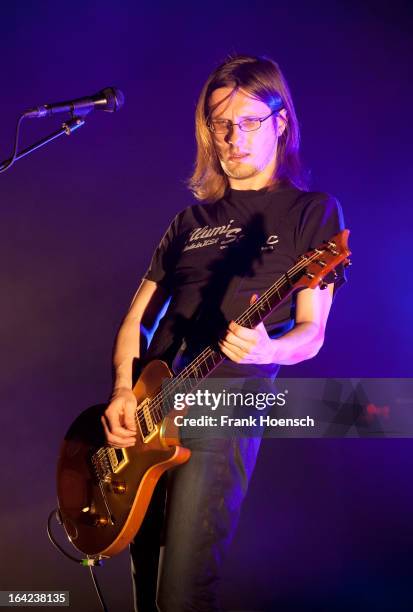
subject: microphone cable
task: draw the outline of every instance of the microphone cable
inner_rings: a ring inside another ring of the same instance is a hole
[[[3,167],[0,167],[0,173],[4,172],[10,168],[14,163],[16,159],[18,152],[18,146],[20,126],[22,121],[25,117],[24,112],[19,118],[17,122],[15,134],[15,137],[14,148],[12,156],[6,163]]]

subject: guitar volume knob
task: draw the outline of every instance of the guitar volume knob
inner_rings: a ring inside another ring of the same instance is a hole
[[[107,517],[100,515],[95,515],[93,518],[93,522],[96,527],[105,527],[109,524],[109,520]]]
[[[111,484],[111,489],[113,493],[123,495],[121,494],[125,494],[127,489],[126,482],[122,481],[112,481]]]

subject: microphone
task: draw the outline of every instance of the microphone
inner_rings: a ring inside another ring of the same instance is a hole
[[[47,104],[29,109],[22,114],[27,118],[40,118],[47,117],[59,113],[65,113],[69,112],[73,114],[85,115],[93,110],[103,110],[107,112],[114,112],[119,110],[124,105],[124,94],[118,89],[113,87],[109,87],[102,90],[94,95],[73,100],[62,102]]]

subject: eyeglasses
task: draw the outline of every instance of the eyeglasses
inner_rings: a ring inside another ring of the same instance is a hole
[[[279,111],[272,111],[270,114],[262,118],[246,118],[237,123],[234,123],[230,120],[224,119],[220,119],[210,120],[207,124],[210,131],[214,133],[226,133],[230,130],[236,125],[244,132],[248,132],[258,130],[263,122]]]

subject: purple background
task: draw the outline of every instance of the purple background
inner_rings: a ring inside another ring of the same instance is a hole
[[[2,476],[0,588],[5,589],[70,589],[74,609],[80,612],[99,610],[87,573],[59,556],[47,542],[44,527],[49,510],[55,506],[54,470],[58,448],[67,426],[85,406],[107,399],[111,380],[110,358],[114,335],[156,244],[173,215],[192,201],[184,183],[191,171],[194,156],[193,115],[198,93],[209,72],[231,51],[269,55],[279,62],[290,83],[302,129],[304,159],[312,170],[314,188],[334,193],[343,205],[353,253],[351,279],[334,303],[324,348],[314,360],[281,370],[281,376],[402,377],[411,375],[413,333],[408,288],[412,214],[410,209],[412,120],[412,10],[408,2],[262,2],[188,3],[85,1],[80,4],[21,2],[1,8],[0,37],[2,72],[1,158],[9,157],[18,113],[34,105],[89,95],[111,84],[125,92],[126,106],[118,115],[99,113],[87,117],[87,126],[21,161],[1,178],[1,216]],[[411,570],[413,496],[411,490],[412,457],[410,440],[269,440],[265,440],[226,571],[223,595],[227,610],[410,610],[412,605]],[[129,610],[131,598],[126,553],[108,563],[99,573],[108,603],[115,610]],[[21,148],[59,127],[59,118],[23,123]]]

